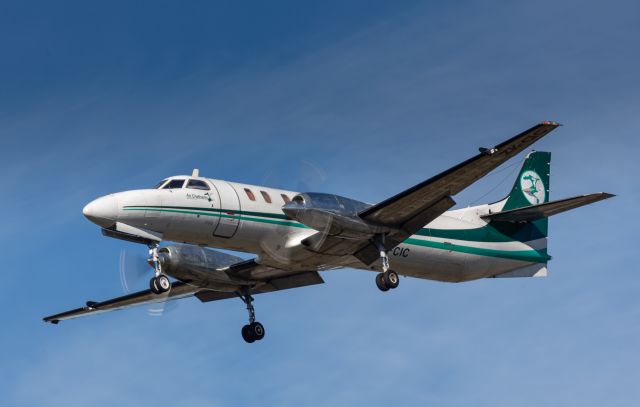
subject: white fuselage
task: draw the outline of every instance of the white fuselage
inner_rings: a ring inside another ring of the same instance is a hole
[[[206,182],[210,190],[190,189],[185,186],[178,189],[151,189],[120,192],[99,199],[101,205],[116,211],[114,220],[133,227],[158,233],[165,240],[258,254],[260,262],[282,268],[314,270],[342,267],[349,267],[380,271],[379,261],[368,267],[352,256],[329,256],[311,252],[300,244],[300,240],[319,232],[288,218],[280,208],[298,193],[291,191],[205,178],[184,176],[172,178],[194,179]],[[480,217],[498,204],[448,211],[389,252],[391,266],[398,274],[427,279],[457,282],[498,275],[522,268],[543,268],[548,258],[540,255],[540,249],[546,249],[546,238],[523,242],[498,236],[490,230]]]

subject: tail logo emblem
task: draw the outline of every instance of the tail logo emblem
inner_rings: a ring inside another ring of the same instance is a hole
[[[546,196],[546,189],[541,179],[538,174],[534,171],[529,170],[522,173],[520,179],[520,183],[521,189],[525,198],[532,204],[539,204],[544,203]]]

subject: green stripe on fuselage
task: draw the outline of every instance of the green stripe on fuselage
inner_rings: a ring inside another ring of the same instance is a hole
[[[152,211],[157,212],[180,213],[206,216],[210,216],[231,219],[239,219],[257,221],[257,222],[275,224],[285,226],[304,228],[308,228],[308,227],[292,220],[287,221],[275,220],[277,219],[282,219],[279,217],[275,219],[262,219],[254,218],[254,216],[259,216],[268,217],[262,214],[256,215],[258,212],[237,211],[229,210],[215,210],[207,208],[197,208],[175,207],[141,207],[127,206],[122,209],[126,211]],[[281,215],[286,219],[288,219],[285,215]]]
[[[532,224],[510,224],[500,225],[501,229],[488,225],[479,228],[469,229],[442,229],[423,228],[414,235],[429,237],[442,238],[454,240],[485,242],[519,242],[533,240],[544,237]],[[146,211],[178,213],[243,220],[292,227],[304,228],[308,227],[281,214],[235,210],[207,208],[172,206],[127,206],[122,209],[128,211]],[[529,262],[545,262],[550,259],[545,250],[541,251],[532,250],[514,251],[479,248],[412,238],[408,238],[402,243],[464,253],[518,260]]]

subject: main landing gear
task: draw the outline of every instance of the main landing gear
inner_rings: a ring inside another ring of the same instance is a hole
[[[167,292],[171,289],[171,283],[167,275],[163,274],[161,268],[161,264],[159,260],[158,251],[158,243],[154,243],[149,245],[149,257],[147,261],[154,269],[155,276],[151,278],[150,283],[150,288],[153,293],[157,294],[161,294]]]
[[[375,279],[377,287],[382,291],[385,292],[389,290],[397,288],[399,284],[399,277],[397,273],[390,269],[389,259],[384,244],[384,235],[377,235],[373,241],[380,253],[380,257],[382,262],[382,268],[383,272],[377,274]]]
[[[252,303],[253,299],[250,294],[250,290],[248,287],[244,287],[239,295],[240,297],[246,305],[249,316],[249,324],[243,326],[241,331],[243,339],[248,343],[253,343],[254,341],[258,341],[264,338],[265,332],[263,325],[255,320],[255,311]]]

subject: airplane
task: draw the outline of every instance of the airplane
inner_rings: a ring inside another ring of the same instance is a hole
[[[464,282],[483,278],[506,277],[545,277],[551,256],[547,252],[548,218],[553,215],[615,196],[603,192],[549,201],[550,153],[533,150],[527,155],[510,193],[498,202],[453,210],[454,196],[558,127],[558,122],[545,121],[491,148],[480,148],[478,154],[439,174],[376,204],[371,204],[334,194],[283,190],[201,177],[197,169],[187,175],[168,177],[152,188],[114,193],[96,199],[84,207],[83,216],[100,227],[104,236],[142,244],[148,247],[151,276],[149,289],[100,302],[88,301],[84,307],[45,317],[43,321],[56,324],[63,320],[140,305],[194,296],[204,302],[240,297],[248,310],[248,323],[241,328],[242,338],[249,343],[264,339],[265,327],[256,320],[253,295],[324,283],[319,272],[342,268],[353,268],[374,271],[376,287],[384,292],[398,287],[401,276],[448,282]],[[248,260],[211,248],[251,253],[257,256]],[[177,243],[161,246],[162,241]]]

